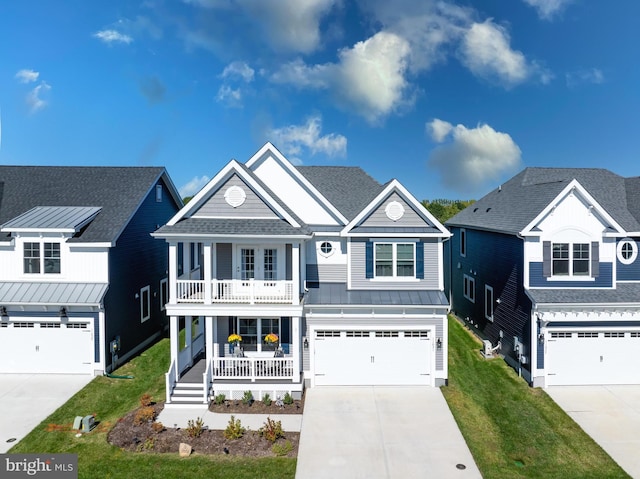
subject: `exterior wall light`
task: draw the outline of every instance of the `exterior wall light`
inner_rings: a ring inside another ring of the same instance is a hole
[[[439,336],[436,341],[436,346],[438,350],[442,349],[442,340]]]

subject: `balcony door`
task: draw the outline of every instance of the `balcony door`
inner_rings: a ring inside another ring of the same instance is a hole
[[[236,279],[240,280],[243,285],[247,285],[252,280],[258,281],[265,286],[274,286],[276,281],[284,278],[284,250],[282,247],[270,246],[248,245],[238,245],[236,253],[236,265],[235,269]]]

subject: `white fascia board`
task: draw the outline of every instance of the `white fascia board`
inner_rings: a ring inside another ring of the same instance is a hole
[[[268,152],[272,154],[284,168],[314,196],[323,204],[325,208],[329,210],[332,214],[344,224],[348,223],[347,218],[342,215],[310,182],[283,156],[276,147],[269,142],[267,142],[263,147],[246,162],[246,166],[253,171],[253,166]]]
[[[251,186],[258,195],[285,220],[294,227],[299,227],[301,226],[275,201],[273,197],[266,192],[253,178],[251,178],[236,160],[231,160],[193,199],[172,218],[166,224],[170,226],[174,225],[183,218],[190,217],[192,213],[200,207],[203,200],[209,197],[210,193],[217,188],[222,181],[227,179],[231,173],[235,173]]]
[[[624,230],[591,195],[575,178],[541,211],[519,234],[522,236],[540,236],[541,232],[536,231],[532,231],[573,189],[577,190],[582,197],[590,204],[594,207],[599,214],[617,230],[617,234],[627,234]]]
[[[4,228],[0,229],[0,232],[15,233],[27,233],[31,234],[44,233],[54,233],[67,234],[72,235],[76,233],[76,228],[41,228]]]
[[[414,232],[406,233],[394,233],[392,240],[388,232],[380,233],[380,237],[376,236],[370,232],[364,232],[362,233],[347,233],[341,236],[352,238],[362,238],[360,237],[371,238],[372,240],[379,241],[384,239],[388,239],[389,241],[393,241],[399,238],[407,239],[424,238],[439,238],[448,239],[451,235],[444,236],[442,233],[420,233],[418,234]]]
[[[311,235],[279,235],[275,236],[255,235],[222,234],[217,235],[205,234],[184,234],[174,233],[162,234],[152,233],[151,235],[156,238],[166,239],[167,241],[172,240],[180,242],[195,240],[195,241],[223,239],[226,240],[234,240],[234,242],[253,241],[273,241],[277,242],[280,240],[301,240],[310,239]]]
[[[106,242],[92,243],[83,243],[67,242],[67,245],[68,243],[70,249],[81,248],[111,248],[115,246],[115,243]]]
[[[350,233],[350,230],[353,228],[383,202],[386,198],[390,196],[393,191],[397,191],[403,199],[412,205],[417,213],[425,219],[425,222],[431,222],[441,232],[437,234],[427,234],[419,236],[449,237],[453,235],[398,181],[398,180],[393,179],[376,198],[369,203],[351,222],[350,221],[340,233],[344,236],[366,236],[367,234]],[[403,236],[401,233],[397,236]],[[411,235],[415,236],[415,232]]]

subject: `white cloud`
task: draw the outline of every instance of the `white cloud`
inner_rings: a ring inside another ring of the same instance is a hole
[[[234,89],[227,85],[222,85],[219,89],[216,96],[216,101],[223,103],[231,107],[242,107],[242,93],[240,89]]]
[[[571,87],[575,86],[579,84],[587,83],[594,84],[602,84],[605,80],[603,72],[597,68],[590,68],[592,69],[587,69],[570,72],[566,73],[565,77],[567,86]]]
[[[307,120],[306,124],[298,125],[291,125],[280,128],[272,129],[267,132],[267,136],[287,157],[291,161],[295,164],[302,164],[299,156],[305,148],[312,155],[322,153],[331,157],[341,157],[346,155],[347,145],[347,138],[340,134],[332,133],[321,136],[322,124],[322,120],[320,116],[313,116]]]
[[[132,37],[126,34],[121,33],[116,30],[112,29],[107,29],[96,32],[93,36],[108,44],[119,43],[129,44],[133,41]]]
[[[521,166],[521,150],[509,134],[496,131],[487,124],[482,124],[474,128],[469,129],[462,125],[454,126],[447,122],[437,119],[426,124],[426,129],[438,143],[442,143],[450,137],[449,141],[433,149],[428,160],[428,165],[439,171],[445,185],[458,191],[465,191],[476,190],[490,182],[498,179],[505,174],[512,172]]]
[[[234,61],[225,67],[221,75],[222,78],[241,78],[244,82],[249,83],[253,81],[255,72],[247,63],[240,61]]]
[[[39,76],[39,72],[37,72],[31,69],[23,69],[16,72],[15,78],[21,83],[29,83],[37,81]]]
[[[511,49],[509,33],[504,28],[494,23],[489,19],[482,23],[475,23],[467,30],[461,45],[461,59],[463,63],[473,74],[483,78],[510,86],[518,84],[526,80],[530,74],[530,66],[522,52]]]
[[[533,7],[537,10],[539,17],[546,20],[551,20],[555,15],[560,13],[572,0],[524,0],[527,4]]]
[[[200,176],[202,177],[195,176],[191,180],[181,187],[179,189],[179,193],[182,198],[194,195],[202,189],[211,179],[207,176]]]
[[[412,102],[406,95],[409,84],[405,78],[410,50],[409,44],[398,35],[383,31],[366,40],[357,43],[351,48],[340,50],[338,63],[331,63],[309,66],[298,60],[285,65],[277,72],[271,76],[272,81],[283,83],[291,83],[302,88],[330,88],[335,97],[339,106],[351,108],[370,122],[374,123],[403,105]]]
[[[46,107],[49,102],[42,98],[42,96],[47,94],[51,90],[51,86],[43,81],[27,94],[26,101],[30,109],[31,113],[34,113],[41,110]]]

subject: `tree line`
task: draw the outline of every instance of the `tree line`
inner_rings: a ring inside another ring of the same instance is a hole
[[[443,223],[461,211],[475,202],[475,200],[462,200],[440,199],[436,199],[432,200],[422,200],[422,205],[442,223]]]

